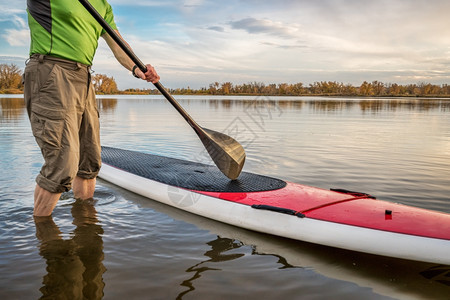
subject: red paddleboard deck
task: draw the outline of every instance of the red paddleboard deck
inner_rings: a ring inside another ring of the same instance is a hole
[[[300,240],[357,251],[408,259],[446,264],[450,264],[450,214],[443,213],[377,200],[368,194],[339,190],[328,190],[302,185],[251,173],[243,172],[237,180],[230,181],[214,166],[155,155],[107,147],[102,147],[103,166],[99,176],[122,187],[160,202],[203,216],[240,227]]]
[[[201,193],[229,201],[250,205],[256,208],[278,211],[283,213],[343,224],[412,235],[450,240],[450,215],[443,213],[377,200],[372,196],[366,194],[347,191],[336,192],[288,182],[286,187],[269,193],[236,193],[202,192]]]

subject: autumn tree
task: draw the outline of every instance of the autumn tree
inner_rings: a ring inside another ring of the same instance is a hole
[[[21,76],[22,78],[22,73],[18,66],[14,64],[0,64],[0,90],[11,89],[22,89],[22,83]]]
[[[213,95],[217,94],[218,89],[220,85],[219,82],[215,82],[209,85],[209,93]]]
[[[424,82],[420,83],[418,87],[421,95],[437,95],[442,93],[443,88],[439,87],[441,86],[431,84],[429,83],[422,83]]]
[[[226,83],[222,83],[222,85],[220,89],[220,90],[222,94],[227,95],[233,92],[233,84],[230,82],[224,82]]]
[[[372,96],[374,93],[372,84],[367,82],[368,81],[364,81],[359,88],[359,93],[364,96]]]
[[[373,94],[377,96],[380,96],[385,94],[385,87],[384,83],[377,81],[373,81],[371,85],[372,87]]]
[[[92,83],[94,87],[96,93],[103,94],[113,94],[118,92],[118,88],[116,83],[113,77],[108,77],[107,75],[101,74],[95,74],[92,78]]]
[[[393,96],[400,95],[401,93],[401,86],[396,83],[392,83],[394,84],[389,84],[387,88],[388,92],[388,94]]]

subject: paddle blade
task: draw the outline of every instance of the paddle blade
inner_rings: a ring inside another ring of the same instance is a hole
[[[198,134],[213,161],[224,175],[233,180],[237,179],[244,165],[246,156],[245,151],[241,145],[236,140],[225,134],[204,128],[202,128],[204,134]]]

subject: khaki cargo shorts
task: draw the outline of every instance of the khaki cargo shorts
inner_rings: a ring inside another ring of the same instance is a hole
[[[27,63],[24,74],[24,96],[33,134],[45,160],[40,173],[35,180],[41,188],[53,193],[69,191],[73,180],[76,176],[87,179],[96,178],[101,166],[101,150],[99,128],[99,117],[94,90],[91,83],[89,66],[78,63],[49,56],[34,54]]]

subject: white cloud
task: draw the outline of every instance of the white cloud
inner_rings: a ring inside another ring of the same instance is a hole
[[[267,34],[276,36],[281,37],[295,37],[297,32],[299,31],[299,25],[295,24],[290,25],[279,22],[273,21],[269,19],[257,19],[249,17],[236,21],[232,21],[229,23],[233,29],[241,29],[246,31],[251,34]]]
[[[27,28],[27,24],[26,20],[22,18],[17,15],[13,15],[12,20],[15,26],[23,29]]]
[[[147,6],[153,7],[164,6],[168,6],[172,5],[169,3],[172,1],[156,0],[136,0],[131,4],[134,6],[140,6],[149,7]],[[113,9],[115,5],[130,5],[130,1],[128,0],[109,0],[108,3],[110,3]]]
[[[25,20],[17,15],[13,15],[11,20],[15,28],[8,28],[3,31],[5,32],[2,36],[10,46],[16,47],[19,46],[26,46],[29,44],[30,34]]]
[[[11,17],[14,16],[22,14],[26,14],[26,2],[24,1],[12,1],[0,0],[0,21],[7,21],[11,20]]]
[[[5,30],[6,34],[2,35],[9,45],[14,47],[21,46],[29,46],[30,34],[28,29],[19,29],[21,30],[13,29],[7,29]]]

